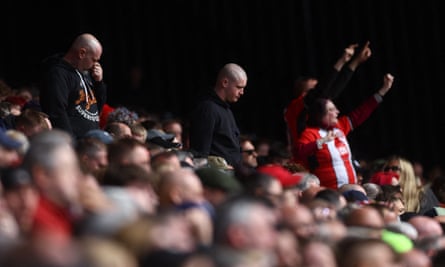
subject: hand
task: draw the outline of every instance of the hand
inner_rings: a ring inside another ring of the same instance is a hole
[[[326,136],[322,138],[324,141],[324,143],[326,143],[334,140],[336,136],[332,130],[330,132],[329,130]]]
[[[370,47],[369,48],[370,43],[368,40],[363,47],[357,55],[351,62],[349,65],[350,69],[354,71],[358,66],[369,59],[372,54]]]
[[[379,89],[378,93],[382,96],[383,96],[392,88],[393,80],[394,82],[394,78],[390,73],[386,73],[383,79],[383,84],[381,88]]]
[[[328,131],[326,136],[322,138],[321,138],[316,141],[318,149],[322,149],[323,144],[324,144],[331,141],[335,139],[336,136],[333,131]]]
[[[90,72],[93,79],[98,82],[102,81],[103,77],[103,70],[100,64],[101,63],[96,62],[91,69]]]
[[[357,43],[349,45],[346,49],[345,47],[344,52],[342,56],[342,57],[344,60],[344,62],[348,62],[353,56],[355,52],[355,50],[358,46],[358,44]]]
[[[343,68],[344,64],[350,60],[353,57],[354,53],[356,47],[358,47],[358,44],[352,44],[345,48],[343,53],[342,55],[333,66],[337,71],[339,71]]]
[[[369,59],[372,53],[370,47],[369,48],[370,43],[371,42],[367,41],[357,56],[357,61],[358,59],[359,63],[362,63]]]

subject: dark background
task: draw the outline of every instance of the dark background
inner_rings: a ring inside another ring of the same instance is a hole
[[[370,0],[335,1],[331,0],[260,0],[254,1],[210,0],[130,1],[61,1],[55,2],[1,1],[0,75],[13,87],[35,82],[39,62],[45,57],[57,52],[64,52],[79,33],[91,32],[103,43],[104,51],[101,61],[109,91],[108,101],[111,106],[141,104],[146,111],[162,114],[166,112],[186,119],[199,94],[213,86],[217,71],[227,62],[236,62],[246,69],[249,79],[245,94],[238,103],[232,105],[242,133],[254,133],[258,136],[285,141],[285,127],[282,117],[283,109],[292,97],[292,85],[295,78],[302,74],[321,77],[340,55],[345,47],[352,43],[362,44],[367,40],[371,41],[372,58],[360,67],[336,104],[342,112],[347,112],[380,87],[384,73],[391,72],[395,77],[395,85],[372,117],[349,136],[354,156],[359,159],[372,159],[396,153],[424,164],[427,169],[438,164],[443,165],[442,152],[445,148],[444,74],[445,56],[443,37],[444,10],[442,1]],[[144,72],[143,89],[134,92],[129,85],[129,71],[136,66]],[[132,97],[134,103],[128,103],[128,96]]]

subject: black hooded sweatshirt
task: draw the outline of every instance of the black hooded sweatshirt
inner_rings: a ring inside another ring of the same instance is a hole
[[[93,82],[89,72],[82,73],[76,69],[63,59],[62,55],[55,55],[44,60],[41,67],[40,96],[40,102],[42,111],[48,115],[53,127],[67,131],[76,139],[82,138],[88,130],[99,128],[99,118],[100,112],[106,100],[106,86],[103,81],[99,82]]]

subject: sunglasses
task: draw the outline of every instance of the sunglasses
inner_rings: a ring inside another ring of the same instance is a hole
[[[401,171],[401,168],[398,166],[388,166],[384,168],[385,173],[386,172],[391,171],[397,172],[395,171]]]
[[[251,150],[243,150],[242,153],[246,153],[250,155],[254,154],[255,152],[255,150],[253,149],[249,149]]]

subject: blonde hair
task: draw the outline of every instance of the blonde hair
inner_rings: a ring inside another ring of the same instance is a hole
[[[419,212],[421,199],[423,196],[424,192],[423,188],[418,186],[417,179],[415,175],[413,166],[412,166],[411,162],[403,158],[399,158],[399,162],[401,170],[400,173],[399,182],[401,187],[404,203],[405,203],[406,211],[411,212]]]
[[[133,123],[135,124],[131,124],[130,127],[133,137],[139,137],[139,138],[141,142],[145,142],[147,138],[148,132],[147,130],[142,124],[138,123]]]

